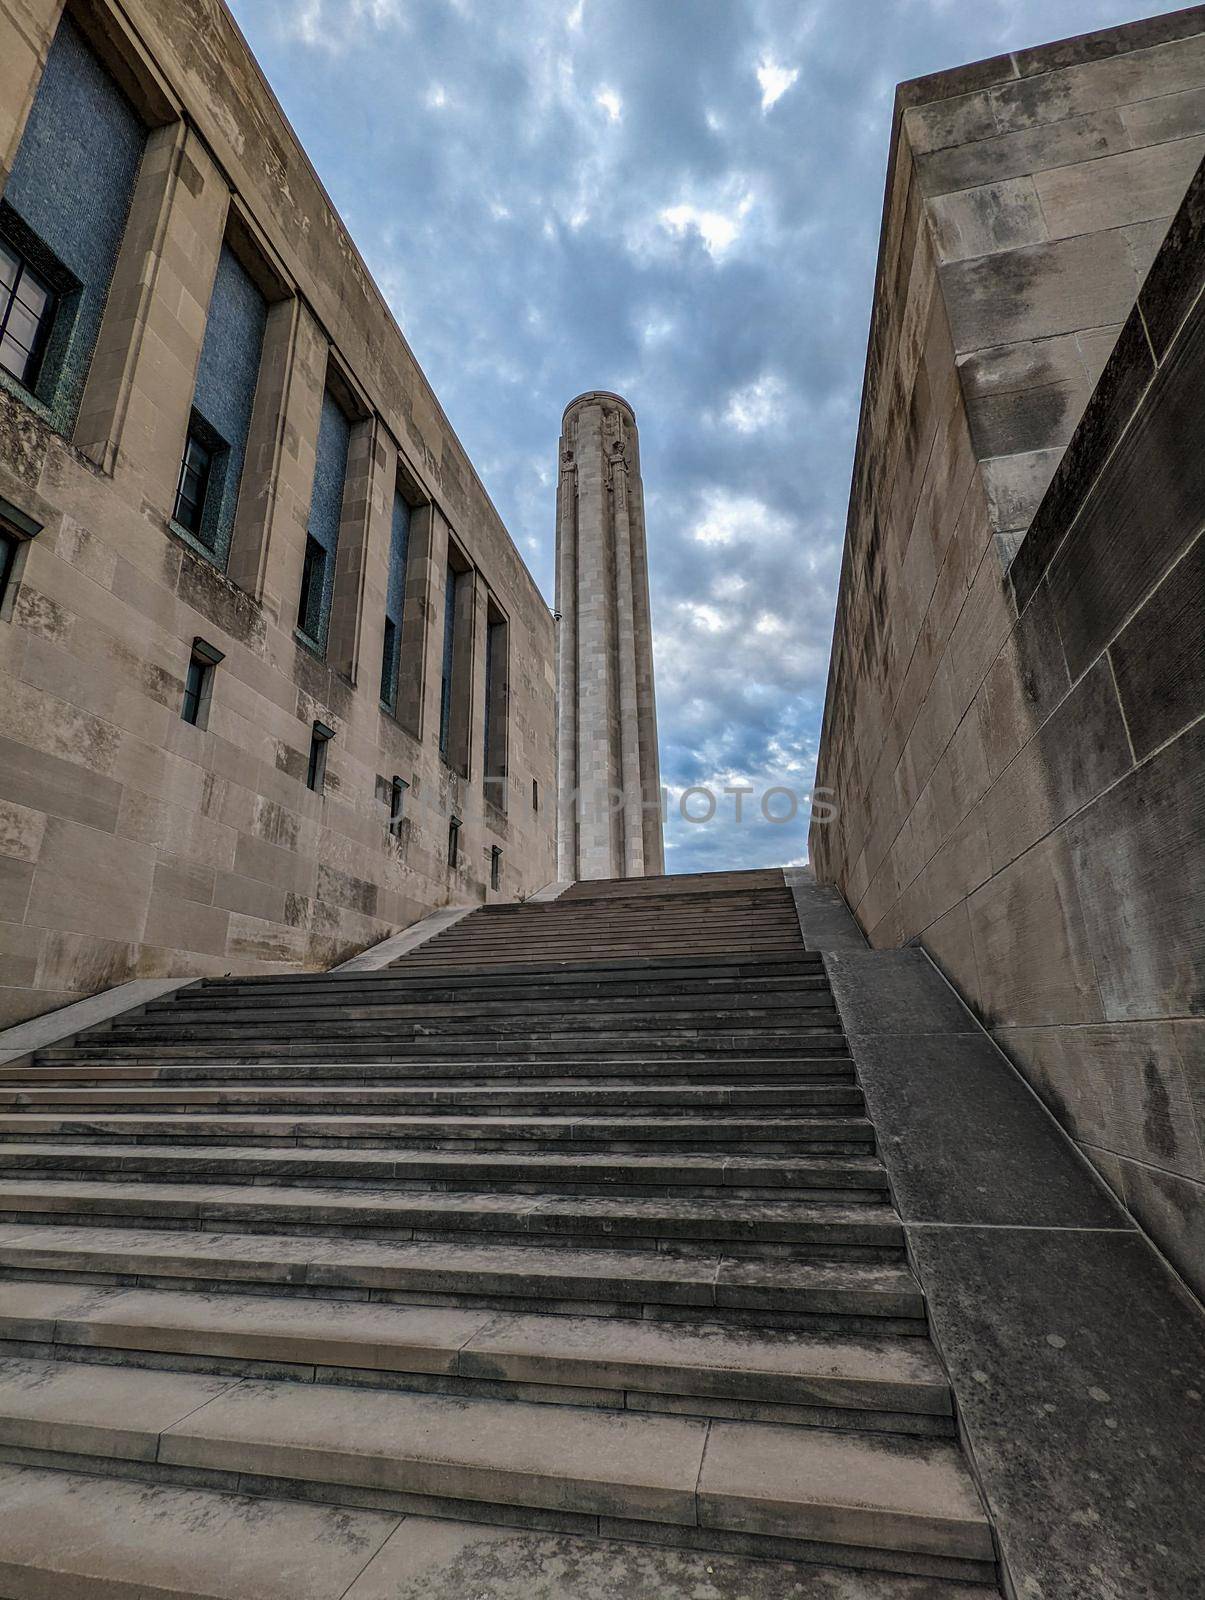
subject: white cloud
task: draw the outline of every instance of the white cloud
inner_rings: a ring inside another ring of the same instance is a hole
[[[768,58],[764,58],[755,71],[761,91],[761,106],[764,114],[795,84],[799,76],[799,68],[788,69],[776,64]]]
[[[725,618],[715,607],[702,603],[687,603],[682,607],[685,613],[695,625],[707,632],[714,633],[722,631],[727,624]]]
[[[692,526],[691,535],[697,542],[706,545],[725,545],[745,543],[761,543],[769,539],[778,539],[790,530],[790,522],[754,496],[736,495],[720,490],[708,495],[701,517]]]
[[[377,29],[404,20],[400,0],[350,0],[350,4],[331,10],[329,0],[304,0],[289,17],[282,30],[298,38],[307,45],[334,53],[340,53],[363,43],[363,29],[357,25],[364,22]]]
[[[758,379],[731,393],[723,420],[742,434],[751,434],[767,429],[782,418],[787,387],[781,378],[772,373],[763,373]]]
[[[435,82],[429,88],[425,97],[425,104],[432,109],[441,109],[446,107],[448,103],[448,98],[446,90],[442,84]]]
[[[605,113],[611,122],[618,122],[622,115],[623,103],[619,95],[611,88],[604,86],[595,91],[595,102]]]
[[[686,202],[663,208],[658,215],[661,225],[675,237],[681,238],[693,232],[698,235],[707,251],[714,258],[720,258],[729,250],[739,237],[746,219],[753,206],[753,196],[747,192],[725,209],[718,206],[704,206]]]

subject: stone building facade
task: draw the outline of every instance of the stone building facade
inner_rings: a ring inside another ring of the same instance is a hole
[[[0,1027],[130,977],[325,966],[444,904],[517,897],[555,878],[555,622],[232,21],[218,1],[0,0],[0,581]]]
[[[1205,520],[1205,300],[1205,7],[1199,7],[902,85],[898,95],[864,390],[817,783],[835,790],[836,821],[812,827],[811,856],[820,877],[838,885],[875,947],[922,942],[1141,1223],[1190,1282],[1205,1288],[1202,969],[1202,709],[1205,686],[1201,527]]]
[[[557,612],[559,619],[558,857],[560,880],[643,877],[665,872],[644,503],[637,424],[631,406],[616,394],[591,392],[578,397],[565,410],[560,441],[557,510]]]

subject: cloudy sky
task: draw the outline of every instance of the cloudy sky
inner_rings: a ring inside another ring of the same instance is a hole
[[[710,825],[668,821],[668,871],[766,865],[805,857],[805,823],[767,824],[749,801],[740,827],[723,787],[784,785],[806,794],[814,772],[867,329],[894,84],[901,79],[1167,9],[1130,0],[231,0],[235,14],[546,597],[553,598],[554,487],[558,423],[566,401],[592,387],[620,391],[633,403],[640,426],[649,536],[662,771],[672,797],[691,785],[711,786],[721,803]]]

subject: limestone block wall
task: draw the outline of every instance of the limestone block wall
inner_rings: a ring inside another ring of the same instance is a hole
[[[88,0],[71,12],[148,127],[148,140],[77,420],[65,434],[11,382],[0,388],[0,510],[42,530],[21,544],[0,615],[0,1027],[131,977],[326,966],[445,904],[514,898],[555,878],[555,671],[553,618],[228,14],[218,3]],[[228,565],[222,569],[170,522],[211,288],[224,239],[254,274],[270,305]],[[295,629],[322,393],[333,382],[353,423],[326,653],[307,648]],[[60,0],[0,0],[0,187],[7,180],[61,10]],[[468,728],[463,772],[440,759],[438,741],[444,586],[451,542],[467,567],[472,602],[458,712]],[[413,507],[396,715],[382,709],[379,694],[393,494],[400,481]],[[505,808],[483,799],[486,612],[507,622]],[[195,637],[222,651],[206,729],[180,719],[184,679]],[[334,730],[323,793],[305,787],[310,734],[316,720]],[[393,777],[408,783],[405,821],[389,830]],[[448,862],[451,816],[461,819],[459,862]],[[499,890],[490,890],[491,851],[503,850]]]
[[[1199,1288],[1205,1279],[1201,1106],[1201,920],[1200,713],[1199,534],[1205,497],[1190,459],[1203,422],[1195,321],[1184,321],[1200,280],[1200,139],[1205,128],[1205,11],[1203,7],[901,86],[818,777],[836,792],[837,819],[812,829],[811,856],[820,879],[837,883],[875,946],[922,941],[1169,1257]]]

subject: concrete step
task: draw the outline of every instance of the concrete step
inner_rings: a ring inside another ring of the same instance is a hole
[[[704,1250],[643,1251],[431,1242],[389,1242],[245,1233],[173,1232],[141,1228],[0,1224],[0,1271],[5,1277],[51,1274],[74,1281],[135,1281],[145,1286],[204,1289],[259,1288],[287,1294],[496,1308],[591,1315],[704,1320],[739,1326],[777,1326],[849,1333],[923,1335],[924,1303],[915,1279],[906,1266],[790,1257],[758,1262]]]
[[[97,1141],[95,1129],[75,1140],[8,1139],[0,1148],[0,1171],[10,1175],[27,1171],[161,1173],[330,1182],[546,1192],[555,1190],[756,1192],[769,1190],[780,1199],[794,1191],[815,1198],[882,1198],[888,1190],[883,1165],[872,1155],[708,1155],[685,1152],[658,1154],[432,1151],[280,1144],[266,1149],[262,1140],[218,1144]]]
[[[79,1045],[59,1046],[37,1053],[36,1061],[51,1064],[77,1059],[184,1060],[188,1059],[269,1060],[283,1056],[295,1059],[394,1060],[418,1063],[427,1060],[475,1063],[514,1061],[533,1064],[545,1057],[577,1063],[583,1071],[592,1071],[595,1061],[617,1062],[632,1072],[642,1063],[723,1062],[730,1071],[733,1061],[848,1055],[844,1035],[837,1029],[818,1028],[775,1034],[769,1030],[705,1034],[684,1030],[659,1034],[521,1035],[499,1039],[487,1036],[453,1037],[444,1034],[396,1039],[314,1039],[308,1029],[300,1036],[248,1040],[243,1034],[194,1042],[116,1040],[115,1035],[98,1035]]]
[[[862,1111],[862,1091],[855,1085],[746,1086],[738,1085],[645,1087],[628,1085],[614,1086],[499,1088],[483,1084],[454,1089],[418,1086],[275,1086],[256,1083],[206,1086],[180,1081],[167,1085],[144,1086],[125,1081],[124,1069],[117,1069],[113,1082],[103,1078],[93,1087],[68,1087],[40,1081],[35,1070],[18,1086],[0,1086],[0,1108],[65,1107],[93,1110],[99,1107],[162,1110],[219,1106],[245,1110],[272,1110],[281,1106],[318,1107],[333,1113],[345,1109],[455,1109],[459,1114],[567,1110],[591,1113],[615,1109],[630,1113],[669,1108],[687,1115],[709,1109],[788,1110],[822,1116],[841,1116]]]
[[[670,1194],[656,1198],[603,1195],[518,1195],[389,1189],[368,1191],[249,1182],[225,1184],[192,1180],[182,1173],[165,1181],[124,1181],[119,1157],[107,1176],[65,1178],[58,1157],[45,1177],[0,1177],[0,1216],[11,1221],[111,1222],[119,1218],[175,1229],[221,1226],[268,1231],[407,1239],[445,1234],[589,1245],[615,1243],[630,1248],[717,1242],[741,1253],[810,1247],[830,1258],[845,1257],[892,1259],[903,1255],[903,1227],[891,1206],[873,1199],[846,1206],[829,1202]],[[3,1159],[2,1167],[21,1171],[20,1162]]]
[[[565,941],[558,941],[546,950],[525,950],[513,941],[508,949],[479,955],[473,949],[437,949],[434,939],[398,959],[394,966],[404,966],[407,974],[454,970],[460,973],[517,973],[558,965],[580,971],[583,966],[617,966],[632,962],[669,962],[690,948],[704,964],[759,966],[766,962],[791,962],[803,952],[801,944],[774,944],[732,941],[698,946],[687,932],[659,947],[644,943],[626,950],[621,947],[580,947],[578,957],[565,957]]]
[[[279,1115],[249,1112],[222,1115],[203,1107],[177,1113],[8,1111],[0,1115],[0,1138],[8,1140],[112,1137],[196,1142],[253,1141],[264,1146],[348,1144],[360,1148],[503,1151],[516,1152],[571,1149],[594,1150],[605,1144],[610,1151],[735,1149],[785,1152],[808,1149],[819,1153],[848,1154],[874,1149],[874,1132],[866,1117],[835,1114],[821,1116],[781,1112],[742,1116],[728,1110],[695,1114],[657,1111],[569,1116],[457,1115],[434,1111],[410,1115],[340,1113]]]
[[[784,1010],[823,1003],[832,1007],[832,993],[824,979],[808,978],[750,991],[734,985],[721,989],[674,987],[671,993],[665,985],[625,986],[619,991],[529,985],[514,992],[461,990],[429,987],[399,994],[348,987],[341,991],[256,995],[215,995],[190,990],[180,999],[150,1003],[142,1014],[145,1019],[228,1016],[249,1021],[265,1009],[301,1009],[359,1016],[406,1015],[428,1010],[457,1015],[554,1014],[557,1010],[584,1014],[731,1009]]]
[[[410,972],[405,965],[411,956],[402,956],[390,966],[373,972],[288,973],[204,978],[190,988],[190,993],[271,992],[299,985],[317,989],[333,985],[419,987],[458,985],[491,988],[538,983],[577,985],[599,983],[702,981],[712,979],[748,981],[755,984],[801,976],[825,974],[822,954],[799,949],[750,957],[738,955],[705,957],[683,954],[592,959],[587,951],[568,956],[562,950],[555,958],[541,963],[515,963],[512,971],[492,969],[484,975],[449,963],[436,972]]]
[[[770,996],[829,987],[824,967],[799,963],[780,964],[755,973],[699,963],[680,967],[631,966],[593,971],[577,966],[499,976],[422,974],[408,976],[403,966],[372,971],[279,974],[270,980],[204,979],[175,995],[148,1002],[148,1009],[169,1009],[175,1004],[249,1004],[266,997],[276,999],[352,1000],[369,1004],[381,1001],[515,1000],[561,994],[595,999],[610,996],[625,999],[665,993],[682,997]]]
[[[449,1087],[485,1079],[502,1086],[702,1086],[710,1081],[729,1083],[736,1074],[747,1085],[853,1082],[853,1061],[844,1044],[812,1055],[650,1058],[637,1055],[589,1058],[548,1055],[532,1059],[452,1057],[432,1060],[392,1059],[378,1051],[358,1053],[349,1060],[335,1059],[331,1050],[312,1059],[237,1060],[232,1053],[213,1051],[191,1060],[163,1056],[161,1052],[115,1052],[69,1047],[39,1052],[31,1066],[0,1067],[0,1082],[24,1081],[33,1074],[39,1081],[63,1074],[73,1082],[81,1075],[109,1080],[117,1073],[158,1081],[254,1081],[427,1083]]]
[[[973,1584],[674,1549],[616,1539],[532,1531],[236,1494],[17,1466],[0,1466],[0,1579],[6,1600],[254,1600],[467,1600],[477,1575],[483,1576],[491,1600],[746,1600],[980,1600],[986,1591]]]
[[[781,1049],[821,1031],[840,1033],[836,1011],[817,1009],[780,1015],[646,1016],[584,1020],[570,1017],[524,1020],[520,1017],[491,1022],[486,1019],[364,1020],[292,1016],[286,1011],[250,1022],[222,1020],[153,1022],[150,1018],[113,1027],[91,1038],[105,1048],[157,1048],[162,1045],[219,1043],[245,1046],[292,1040],[301,1030],[310,1041],[379,1042],[391,1047],[407,1046],[421,1050],[436,1042],[443,1049],[481,1045],[490,1050],[545,1049],[548,1041],[560,1041],[562,1048],[592,1050],[607,1040],[622,1048],[690,1041],[727,1049],[765,1046]]]
[[[833,1012],[834,1003],[828,986],[817,984],[809,989],[794,988],[755,996],[730,994],[722,996],[679,995],[518,997],[511,999],[417,1001],[390,997],[365,1001],[358,996],[286,997],[208,999],[151,1008],[124,1023],[129,1027],[213,1025],[251,1025],[288,1016],[300,1021],[378,1022],[385,1026],[405,1022],[485,1020],[490,1026],[525,1022],[595,1020],[636,1025],[643,1020],[694,1019],[714,1024],[738,1020],[751,1027],[769,1019],[780,1025],[818,1010]]]
[[[846,1432],[564,1407],[550,1429],[546,1409],[523,1402],[242,1380],[51,1361],[10,1360],[0,1363],[0,1443],[65,1464],[133,1462],[156,1480],[171,1482],[196,1471],[216,1474],[218,1487],[287,1486],[337,1504],[367,1490],[391,1499],[395,1508],[467,1516],[484,1506],[499,1517],[533,1510],[562,1516],[611,1517],[654,1524],[669,1541],[677,1529],[839,1545],[852,1554],[867,1549],[906,1558],[912,1571],[922,1562],[983,1564],[994,1560],[990,1529],[956,1446],[944,1440],[905,1440]]]
[[[414,1387],[426,1392],[499,1393],[553,1403],[663,1411],[732,1418],[739,1407],[747,1420],[794,1420],[806,1425],[888,1428],[937,1436],[952,1430],[952,1403],[945,1375],[928,1342],[912,1338],[843,1339],[837,1336],[587,1317],[522,1315],[445,1307],[418,1307],[180,1291],[100,1288],[60,1283],[6,1283],[0,1313],[0,1353],[76,1360],[129,1358],[133,1364],[155,1365],[154,1357],[187,1360],[190,1369],[316,1382],[345,1381],[372,1387]]]

